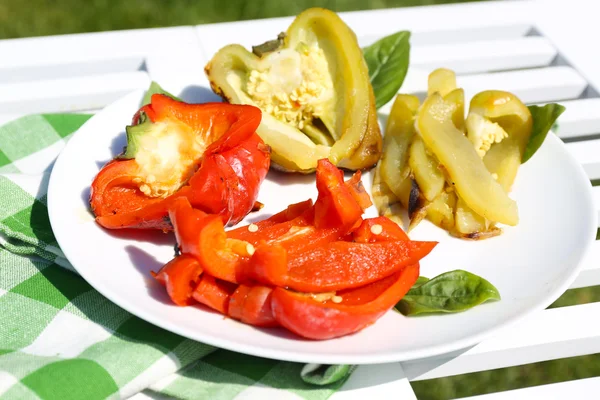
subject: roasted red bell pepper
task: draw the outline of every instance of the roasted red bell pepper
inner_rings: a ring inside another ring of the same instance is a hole
[[[316,183],[319,195],[314,207],[315,211],[314,224],[316,228],[329,228],[334,227],[349,230],[361,221],[361,217],[364,211],[360,204],[370,206],[370,200],[368,203],[363,200],[363,196],[359,195],[360,189],[355,191],[350,189],[351,185],[345,185],[343,172],[326,159],[318,161],[316,176]],[[362,186],[359,179],[358,183]]]
[[[334,241],[314,247],[302,252],[290,254],[277,249],[266,249],[259,247],[248,265],[247,275],[263,283],[280,286],[284,286],[299,292],[324,292],[359,287],[389,276],[405,267],[416,263],[430,252],[436,246],[435,242],[395,240],[390,241],[371,243],[355,243],[343,241]],[[264,247],[273,247],[268,244]]]
[[[171,230],[172,226],[167,216],[168,210],[176,198],[186,197],[193,207],[221,217],[225,224],[235,224],[251,211],[258,195],[259,188],[267,173],[270,163],[269,149],[255,132],[261,120],[261,112],[257,107],[222,103],[187,104],[156,93],[151,99],[151,103],[141,108],[135,115],[132,126],[128,127],[128,149],[122,156],[111,161],[102,168],[92,183],[90,203],[98,224],[110,229],[131,228]]]
[[[167,212],[173,226],[178,246],[181,253],[190,255],[196,258],[207,273],[218,279],[233,283],[239,283],[244,281],[245,264],[254,251],[254,246],[242,240],[227,238],[222,220],[218,215],[207,214],[200,210],[194,209],[186,198],[177,198]]]
[[[168,215],[174,230],[180,253],[194,255],[201,253],[200,244],[198,238],[199,232],[209,214],[197,209],[193,209],[188,199],[183,196],[174,200],[168,211]]]
[[[328,339],[342,336],[356,332],[372,324],[400,300],[416,281],[419,275],[419,263],[405,267],[395,274],[362,287],[337,292],[336,296],[340,302],[336,303],[333,299],[323,302],[318,301],[309,296],[279,287],[275,288],[272,295],[271,304],[272,311],[277,322],[291,331],[303,337],[311,339]]]
[[[362,214],[372,203],[362,184],[360,171],[356,172],[349,180],[345,182],[342,172],[330,162],[325,159],[318,162],[316,178],[318,191],[318,198],[313,206],[310,200],[291,205],[285,210],[261,222],[229,231],[228,237],[235,238],[246,241],[256,246],[263,242],[281,244],[289,251],[299,251],[324,242],[333,241],[355,228],[362,222]]]
[[[239,286],[230,298],[229,309],[229,314],[232,318],[240,320],[245,323],[256,326],[269,327],[278,326],[271,308],[271,300],[273,288],[259,285],[244,285]]]
[[[362,175],[360,170],[355,172],[351,178],[347,181],[345,183],[351,194],[357,202],[362,209],[365,210],[373,204],[369,195],[364,187],[361,179]]]
[[[194,289],[203,271],[198,261],[192,256],[183,254],[176,257],[168,263],[163,266],[159,272],[154,275],[156,280],[165,286],[170,297],[175,304],[181,306],[186,306],[191,304],[191,300]]]
[[[220,279],[234,283],[242,283],[255,275],[253,268],[249,266],[249,260],[258,245],[265,243],[282,246],[290,254],[309,250],[320,245],[337,240],[350,229],[361,222],[362,209],[353,192],[360,193],[360,181],[350,181],[346,184],[340,171],[328,161],[324,160],[318,167],[317,184],[320,193],[315,204],[309,200],[290,206],[285,210],[260,223],[249,226],[238,228],[226,233],[223,224],[216,216],[204,215],[201,211],[193,209],[190,203],[181,198],[173,200],[169,209],[169,217],[175,227],[175,233],[182,252],[194,255],[208,274]],[[321,227],[317,227],[317,212],[321,213]],[[347,208],[354,210],[351,214],[346,213]]]
[[[237,287],[236,285],[225,281],[215,279],[213,276],[207,274],[203,274],[199,283],[196,287],[192,295],[194,300],[215,310],[223,314],[227,314],[228,312],[229,301],[231,296],[235,291]]]
[[[359,227],[351,233],[353,241],[360,243],[372,243],[393,240],[404,240],[408,241],[409,239],[408,235],[404,232],[400,226],[388,218],[381,216],[380,217],[365,219]]]
[[[284,210],[264,220],[254,223],[252,228],[250,225],[236,228],[227,232],[228,237],[247,241],[256,244],[261,240],[257,234],[260,230],[261,234],[266,231],[265,229],[279,224],[293,220],[303,215],[313,208],[313,203],[312,198],[304,201],[290,205]],[[274,239],[277,236],[273,236]]]
[[[172,202],[168,215],[173,224],[181,253],[196,259],[204,274],[192,295],[195,300],[242,322],[261,327],[282,326],[307,338],[323,339],[341,336],[357,331],[369,325],[396,304],[417,279],[419,272],[419,261],[435,247],[435,242],[411,241],[400,227],[386,217],[363,219],[362,212],[372,204],[361,183],[359,172],[344,183],[343,174],[326,159],[318,163],[317,174],[318,197],[314,205],[310,201],[294,204],[281,212],[260,222],[226,232],[221,218],[193,208],[188,199],[180,198]]]

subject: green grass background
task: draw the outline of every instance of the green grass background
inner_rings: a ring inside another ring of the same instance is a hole
[[[127,29],[186,25],[294,15],[308,7],[319,6],[338,11],[346,11],[420,5],[444,4],[456,2],[465,2],[470,0],[306,0],[78,0],[0,0],[0,38],[8,38]]]
[[[103,0],[0,0],[0,39],[114,30],[186,25],[294,15],[308,7],[319,6],[339,11],[345,11],[464,2],[468,0],[295,0]],[[577,357],[427,381],[413,382],[413,386],[419,400],[437,400],[468,396],[594,376],[600,376],[600,355],[590,355],[583,357]],[[600,301],[600,290],[595,287],[567,291],[551,308]],[[403,28],[399,20],[398,29]]]

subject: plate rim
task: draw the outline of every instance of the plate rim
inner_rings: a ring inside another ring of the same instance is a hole
[[[268,348],[259,349],[255,346],[209,335],[205,336],[200,332],[190,332],[190,329],[169,323],[163,319],[141,309],[127,301],[121,301],[117,293],[113,292],[109,287],[90,279],[85,269],[81,272],[71,260],[78,258],[73,255],[72,249],[65,237],[58,221],[58,215],[53,211],[59,201],[57,193],[60,179],[58,172],[66,161],[65,150],[73,141],[69,140],[56,159],[51,171],[48,186],[48,211],[50,223],[59,247],[80,276],[104,297],[131,314],[165,330],[205,344],[254,356],[292,362],[328,364],[353,364],[362,365],[409,361],[437,356],[465,349],[478,344],[495,333],[515,324],[536,312],[543,311],[567,290],[576,279],[583,267],[583,262],[591,250],[598,224],[598,213],[594,210],[591,186],[585,189],[584,200],[591,209],[591,220],[588,220],[589,237],[567,277],[553,292],[556,296],[547,296],[533,303],[527,310],[514,315],[491,328],[452,342],[440,344],[421,349],[372,355],[327,355],[323,356],[312,354],[306,356],[304,352],[285,350],[272,350]],[[560,147],[577,171],[573,178],[585,182],[590,182],[582,166],[568,150],[563,142],[551,132],[545,140],[550,140]],[[94,119],[108,107],[124,102],[136,95],[141,99],[145,90],[139,89],[128,93],[105,107],[87,121],[73,134],[72,139],[86,131],[88,126],[94,123]]]

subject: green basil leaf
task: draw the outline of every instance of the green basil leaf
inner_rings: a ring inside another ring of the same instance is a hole
[[[413,284],[412,289],[416,288],[429,281],[429,278],[427,278],[423,276],[419,276],[416,282]],[[399,309],[396,307],[392,308],[394,311],[400,313]]]
[[[316,364],[306,364],[302,369],[300,374],[303,381],[310,384],[322,386],[337,382],[340,384],[346,380],[357,367],[354,365],[338,365]]]
[[[391,100],[398,92],[405,78],[409,65],[410,42],[409,44],[410,32],[406,31],[401,31],[385,37],[363,49],[364,57],[368,67],[371,84],[373,88],[376,101],[377,110]]]
[[[532,132],[524,152],[522,159],[523,164],[531,158],[543,143],[549,131],[553,126],[558,118],[564,111],[565,107],[556,103],[550,103],[542,107],[533,105],[528,106],[532,116],[533,122]]]
[[[148,90],[146,92],[143,98],[142,102],[142,106],[144,106],[150,104],[152,95],[155,94],[162,94],[170,97],[178,101],[182,101],[181,99],[164,90],[159,84],[153,81],[152,81],[150,86]]]
[[[412,288],[415,288],[422,285],[423,284],[429,281],[430,279],[423,276],[419,276],[416,282],[415,283]]]
[[[464,311],[489,300],[500,300],[500,295],[497,289],[488,281],[478,276],[463,270],[457,270],[444,273],[418,286],[413,286],[396,307],[403,315],[415,315],[425,313],[447,313]]]

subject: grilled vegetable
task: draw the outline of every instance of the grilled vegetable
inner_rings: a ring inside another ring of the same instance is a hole
[[[420,190],[428,201],[433,201],[443,190],[445,183],[445,179],[438,161],[431,155],[427,153],[426,147],[422,139],[417,135],[413,140],[409,153],[409,165]]]
[[[387,121],[386,132],[384,140],[384,146],[386,150],[383,154],[379,169],[382,179],[390,189],[402,203],[404,207],[408,209],[409,196],[412,183],[409,175],[410,169],[408,162],[410,145],[415,134],[414,125],[414,117],[419,107],[419,99],[415,96],[399,94],[396,98]]]
[[[518,221],[518,209],[515,201],[509,198],[506,192],[487,169],[472,144],[454,125],[452,121],[453,106],[447,103],[439,94],[433,93],[425,102],[420,110],[417,121],[417,128],[424,142],[445,168],[459,196],[476,212],[487,219],[509,225],[516,225]]]
[[[193,208],[187,198],[178,198],[168,210],[181,253],[153,276],[164,285],[173,301],[180,306],[187,306],[195,300],[244,323],[256,326],[268,327],[280,325],[306,338],[325,339],[347,335],[370,325],[396,304],[417,280],[419,272],[419,261],[433,250],[437,242],[411,241],[397,224],[385,217],[363,219],[362,215],[371,202],[361,183],[359,170],[346,182],[341,171],[325,159],[318,162],[316,181],[318,196],[314,204],[310,201],[295,204],[263,221],[226,232],[220,218]]]
[[[245,105],[233,105],[220,103],[188,104],[162,94],[154,94],[149,104],[143,106],[134,117],[132,125],[127,127],[127,147],[123,154],[106,164],[97,175],[91,185],[90,204],[98,223],[108,229],[132,228],[171,230],[172,226],[168,216],[168,209],[177,198],[186,197],[194,207],[220,216],[226,224],[236,224],[253,209],[259,190],[269,168],[269,149],[255,132],[262,115],[258,108]]]
[[[438,93],[442,96],[445,96],[457,88],[456,76],[454,71],[447,69],[443,68],[439,68],[430,73],[428,77],[428,96],[434,93]]]
[[[469,125],[469,120],[474,125],[470,130],[467,126],[469,133],[469,139],[474,142],[479,154],[483,157],[485,165],[490,172],[497,175],[497,180],[507,192],[511,189],[531,134],[533,121],[529,110],[517,97],[510,93],[496,90],[490,90],[479,93],[471,100],[467,125]]]
[[[508,196],[521,163],[528,159],[564,108],[556,103],[544,107],[526,106],[513,94],[496,90],[484,91],[475,95],[470,102],[468,117],[464,116],[464,91],[456,86],[456,76],[452,70],[440,68],[431,73],[428,80],[428,96],[422,106],[414,96],[398,94],[390,114],[384,140],[384,153],[375,173],[373,185],[373,197],[379,213],[400,222],[402,213],[399,205],[408,211],[410,232],[424,217],[458,237],[476,240],[496,236],[502,232],[498,224],[514,225],[518,223],[517,204]],[[535,143],[531,143],[535,132]]]
[[[441,227],[446,230],[451,231],[454,229],[455,219],[455,213],[457,198],[454,191],[447,191],[443,190],[427,207],[427,218],[436,225]]]
[[[284,35],[268,45],[260,46],[252,53],[237,44],[228,45],[217,52],[204,69],[215,92],[231,103],[255,105],[263,111],[263,118],[257,132],[271,148],[273,163],[280,169],[307,173],[315,170],[319,159],[328,158],[339,167],[354,170],[370,167],[380,159],[382,140],[376,114],[374,93],[369,80],[368,69],[354,33],[334,12],[319,8],[311,8],[299,14]]]

